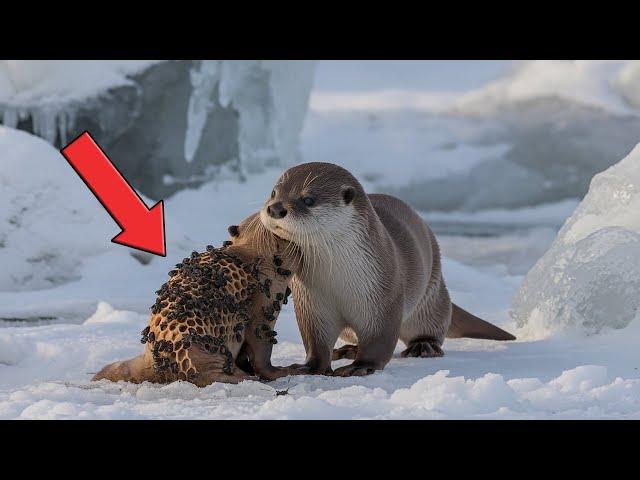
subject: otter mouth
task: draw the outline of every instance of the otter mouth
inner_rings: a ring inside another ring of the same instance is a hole
[[[300,234],[297,229],[304,226],[296,222],[295,226],[296,230],[291,230],[284,228],[278,224],[279,223],[267,216],[263,209],[260,213],[260,220],[265,228],[278,237],[291,242],[295,242],[300,239]],[[317,231],[306,228],[303,228],[304,234],[309,235],[314,235]]]
[[[289,235],[292,233],[278,225],[269,218],[264,212],[264,210],[260,210],[260,218],[261,222],[265,228],[277,236],[278,232],[279,231]],[[288,238],[283,238],[286,240]]]

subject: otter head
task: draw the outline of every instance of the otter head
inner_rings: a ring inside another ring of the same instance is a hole
[[[365,207],[368,200],[360,183],[345,169],[334,164],[313,162],[299,165],[287,170],[278,180],[260,212],[260,219],[265,227],[277,236],[303,246],[328,242],[350,232],[356,227],[357,220],[363,216],[358,215],[358,209]]]
[[[223,244],[235,251],[244,252],[249,255],[266,257],[286,248],[288,242],[278,237],[264,227],[260,220],[259,213],[254,213],[245,219],[239,224],[228,227],[229,239]]]
[[[228,227],[229,238],[223,245],[223,251],[236,256],[249,263],[256,261],[259,268],[266,275],[279,275],[277,270],[295,273],[300,265],[299,250],[296,245],[287,240],[277,236],[266,228],[261,222],[259,213],[256,212],[248,217],[239,224]],[[279,279],[284,280],[288,283],[288,279]]]
[[[287,304],[287,299],[290,292],[289,286],[293,276],[299,268],[299,252],[295,245],[271,232],[261,223],[259,214],[255,213],[244,220],[238,225],[229,226],[228,230],[230,237],[222,250],[226,253],[235,256],[243,261],[245,265],[251,265],[251,294],[248,300],[249,318],[243,344],[237,362],[245,371],[254,372],[266,379],[274,379],[285,374],[285,371],[272,366],[270,358],[273,344],[277,343],[273,328],[283,304]]]

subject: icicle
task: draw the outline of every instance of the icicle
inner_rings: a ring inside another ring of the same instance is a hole
[[[57,129],[60,142],[60,145],[65,146],[68,142],[68,132],[72,132],[75,122],[75,109],[69,105],[65,110],[60,111],[57,117]]]
[[[57,127],[58,117],[58,109],[52,105],[44,105],[32,111],[33,127],[34,134],[43,138],[52,144],[55,144],[58,131]]]

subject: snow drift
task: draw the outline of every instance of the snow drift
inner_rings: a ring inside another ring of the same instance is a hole
[[[551,247],[529,272],[513,301],[513,315],[520,326],[533,325],[552,331],[573,327],[588,333],[598,333],[605,327],[617,329],[624,328],[637,316],[640,302],[640,144],[631,153],[618,163],[593,178],[589,191],[574,213],[565,223]]]
[[[11,129],[0,127],[0,263],[3,267],[0,273],[0,290],[40,289],[77,279],[75,271],[80,258],[104,252],[108,247],[107,240],[113,236],[113,225],[101,218],[101,208],[90,192],[74,174],[66,162],[54,148],[43,140],[26,133]]]
[[[194,186],[221,175],[220,168],[229,167],[236,177],[260,170],[269,164],[289,164],[297,159],[298,139],[305,115],[314,72],[314,61],[72,61],[0,61],[0,118],[4,125],[29,131],[59,147],[88,129],[133,184],[144,193],[154,198],[162,197],[186,186]]]
[[[79,268],[84,260],[106,253],[116,251],[127,257],[130,250],[111,244],[109,240],[120,230],[59,152],[44,140],[24,132],[0,126],[0,266],[0,291],[17,291],[43,289],[80,279]],[[167,241],[172,249],[186,249],[189,243],[185,238],[176,222],[172,219],[172,225],[167,231]]]

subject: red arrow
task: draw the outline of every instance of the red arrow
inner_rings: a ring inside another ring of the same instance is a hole
[[[62,154],[115,221],[123,230],[110,241],[161,256],[166,256],[166,248],[164,218],[164,205],[162,200],[149,209],[144,202],[89,134],[86,131],[60,151]]]

